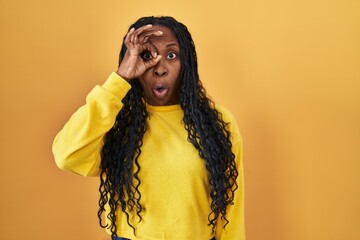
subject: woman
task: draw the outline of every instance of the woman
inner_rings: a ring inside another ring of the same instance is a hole
[[[100,176],[100,195],[98,216],[102,227],[106,228],[112,239],[199,240],[222,239],[241,240],[245,239],[244,228],[243,187],[241,138],[234,118],[226,108],[216,106],[207,96],[198,76],[197,59],[194,43],[186,27],[171,17],[146,17],[140,19],[132,25],[124,38],[117,72],[111,74],[102,86],[97,86],[88,94],[86,104],[75,113],[54,140],[53,151],[57,165],[62,169],[86,176]]]

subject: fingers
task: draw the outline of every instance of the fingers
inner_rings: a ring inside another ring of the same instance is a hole
[[[162,57],[161,55],[157,55],[157,57],[151,59],[151,60],[144,62],[146,69],[148,69],[158,64]]]
[[[142,44],[148,41],[149,37],[154,36],[159,36],[163,34],[163,32],[151,29],[152,27],[152,25],[146,25],[137,29],[133,28],[131,28],[126,36],[125,41],[126,44],[129,45]]]
[[[137,39],[138,35],[147,30],[151,28],[153,26],[149,24],[150,25],[146,25],[139,28],[134,31],[131,36],[131,42],[133,43],[137,43]]]
[[[148,42],[147,42],[143,44],[142,47],[143,48],[142,51],[143,52],[147,51],[150,52],[150,53],[152,57],[152,58],[156,58],[157,56],[157,51],[155,47],[152,43]]]
[[[124,41],[125,43],[129,43],[130,41],[131,36],[135,30],[135,28],[131,28],[127,34]]]
[[[164,33],[161,31],[154,30],[150,30],[145,32],[144,31],[141,35],[140,33],[136,39],[135,37],[135,41],[137,41],[142,44],[143,43],[147,42],[148,40],[151,36],[160,36]]]
[[[131,79],[136,78],[140,76],[148,69],[158,64],[161,58],[161,56],[157,54],[157,48],[153,45],[151,40],[148,42],[149,38],[159,36],[163,34],[163,32],[154,29],[152,25],[146,25],[137,29],[131,28],[125,37],[124,42],[127,48],[127,52],[122,60],[118,70],[119,75],[126,79]]]

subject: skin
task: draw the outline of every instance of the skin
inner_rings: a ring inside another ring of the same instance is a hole
[[[167,27],[155,25],[147,25],[136,29],[132,29],[126,34],[125,42],[127,50],[117,72],[121,77],[128,81],[138,78],[143,88],[146,102],[151,105],[158,106],[173,105],[179,103],[179,94],[180,82],[179,77],[181,69],[180,55],[180,49],[178,41],[173,31]]]

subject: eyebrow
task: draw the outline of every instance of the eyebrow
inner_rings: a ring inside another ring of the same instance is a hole
[[[168,43],[170,44],[166,44],[165,47],[168,47],[175,46],[179,47],[180,46],[176,43]]]

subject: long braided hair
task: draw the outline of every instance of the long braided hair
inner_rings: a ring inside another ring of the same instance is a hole
[[[224,228],[229,222],[226,218],[226,208],[229,204],[233,204],[234,192],[238,187],[235,181],[238,175],[236,168],[235,157],[231,150],[232,144],[230,140],[230,133],[227,129],[227,123],[223,121],[221,113],[215,107],[213,101],[208,98],[199,78],[196,52],[194,42],[186,26],[171,17],[143,17],[129,27],[135,29],[148,24],[165,26],[171,29],[177,37],[180,47],[181,70],[179,78],[180,82],[180,104],[184,113],[183,122],[188,134],[188,139],[198,151],[199,155],[204,161],[209,177],[211,204],[211,212],[208,216],[209,225],[215,230],[217,220],[219,216],[225,221]],[[138,161],[143,143],[143,136],[147,129],[146,121],[149,115],[147,111],[142,88],[138,79],[134,79],[130,81],[132,87],[122,101],[123,106],[117,116],[115,124],[105,136],[102,151],[102,158],[99,191],[100,195],[98,215],[101,227],[110,229],[113,239],[117,237],[116,210],[120,208],[126,215],[128,225],[132,227],[135,235],[135,228],[130,221],[130,214],[136,214],[142,220],[141,213],[143,208],[141,204],[141,193],[139,189],[141,182],[139,175],[141,168]],[[105,215],[110,221],[110,226],[103,224],[102,216],[107,204],[110,209]],[[126,47],[123,42],[119,60],[119,65],[126,51]]]

